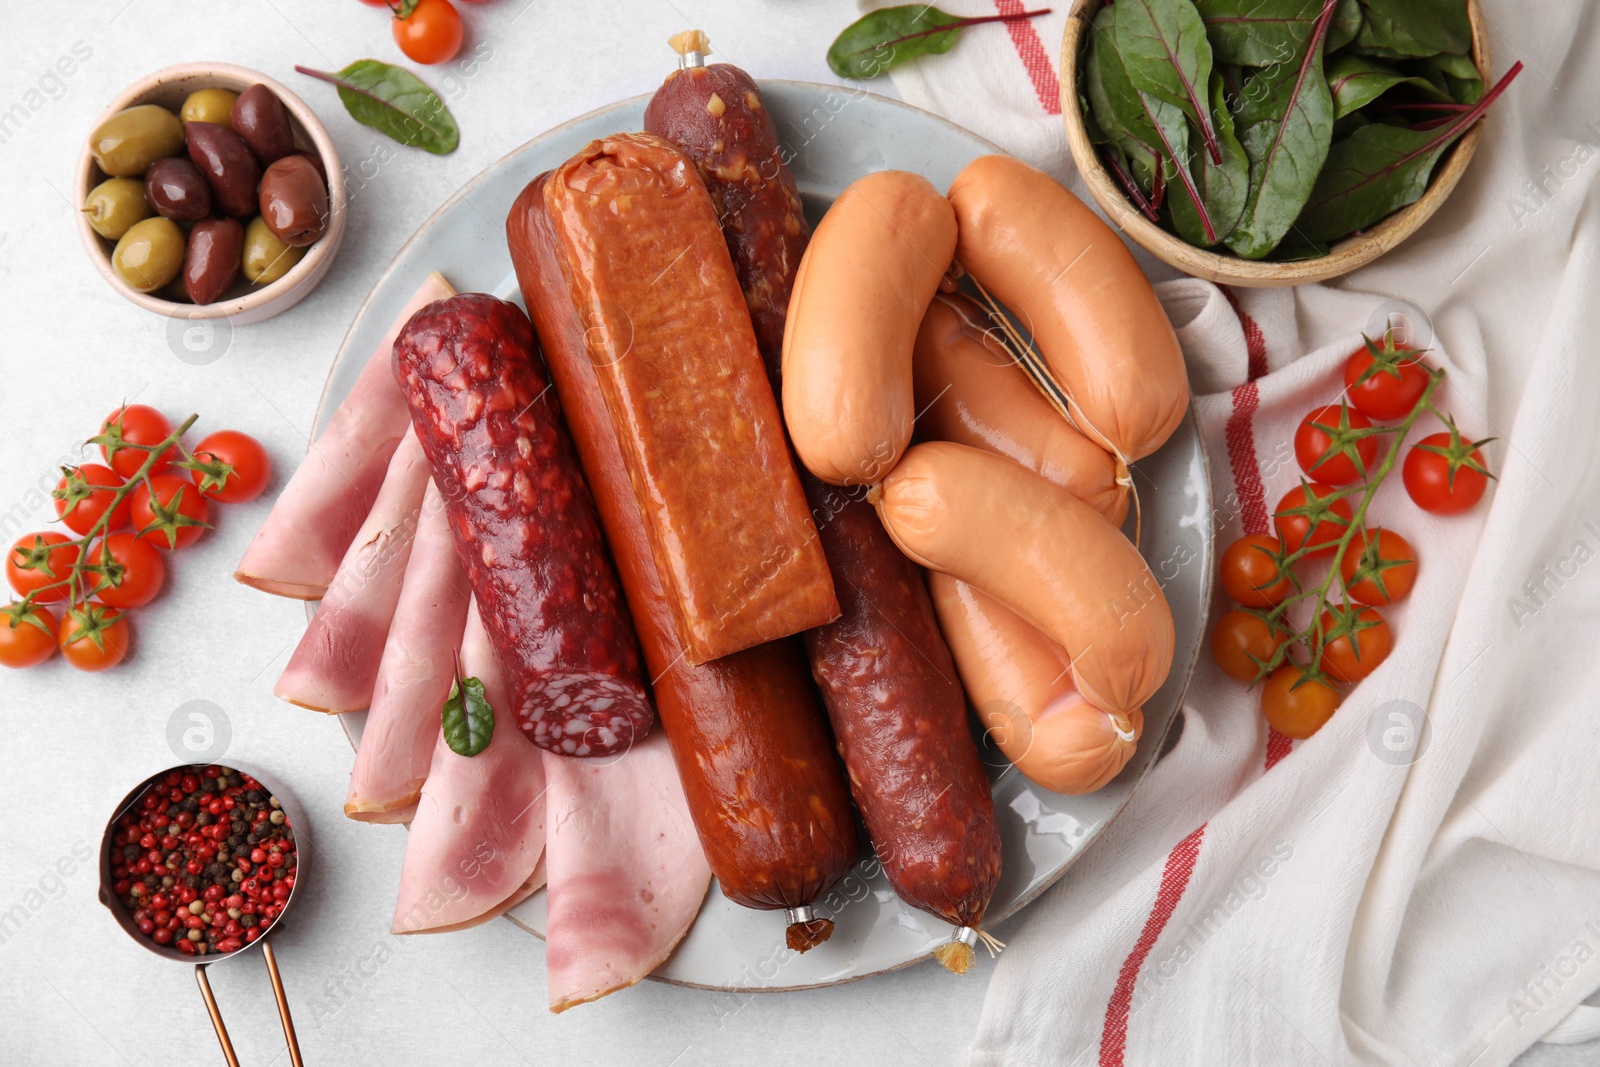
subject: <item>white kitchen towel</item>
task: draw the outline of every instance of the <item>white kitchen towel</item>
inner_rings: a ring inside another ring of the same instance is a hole
[[[1210,458],[1218,545],[1265,526],[1270,509],[1298,477],[1289,441],[1302,413],[1339,395],[1338,367],[1360,337],[1401,316],[1451,375],[1439,400],[1473,437],[1499,436],[1486,452],[1500,479],[1489,500],[1466,517],[1432,518],[1412,506],[1394,477],[1375,505],[1377,519],[1404,533],[1421,555],[1418,586],[1392,613],[1397,649],[1312,740],[1292,745],[1268,732],[1254,697],[1203,659],[1188,696],[1182,737],[1084,859],[1010,928],[969,1059],[974,1065],[1135,1064],[1506,1064],[1543,1035],[1579,1041],[1593,1029],[1573,1008],[1600,985],[1600,398],[1600,210],[1594,192],[1600,169],[1600,27],[1589,4],[1485,2],[1497,72],[1521,58],[1527,69],[1490,113],[1487,136],[1460,187],[1422,231],[1374,265],[1333,282],[1290,290],[1230,291],[1188,279],[1158,286],[1184,343]],[[891,75],[904,99],[942,114],[1081,187],[1063,150],[1054,74],[1066,6],[1029,23],[974,28],[950,54],[917,60]],[[958,14],[1015,13],[1014,0],[943,2]]]

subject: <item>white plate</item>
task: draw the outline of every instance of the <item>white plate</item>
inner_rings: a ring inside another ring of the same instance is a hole
[[[1138,751],[1119,778],[1095,794],[1072,799],[1043,790],[1018,775],[996,751],[987,751],[1003,845],[1003,874],[984,923],[987,929],[1016,912],[1056,881],[1120,810],[1158,754],[1176,717],[1200,646],[1212,574],[1211,495],[1202,443],[1190,416],[1162,450],[1134,468],[1144,511],[1143,549],[1164,588],[1175,618],[1178,646],[1170,678],[1145,707],[1145,732]],[[803,956],[785,950],[781,915],[737,907],[713,886],[697,921],[671,958],[652,977],[716,990],[769,990],[813,987],[857,979],[920,961],[949,936],[949,926],[899,902],[874,860],[867,859],[817,909],[837,922],[831,941]],[[315,429],[319,434],[393,319],[430,272],[439,271],[460,291],[483,291],[520,301],[503,233],[505,217],[514,200],[531,178],[560,164],[595,137],[642,127],[646,95],[601,109],[540,135],[488,168],[437,211],[404,246],[370,293],[340,347],[319,407]],[[997,149],[977,136],[928,113],[864,92],[802,82],[768,81],[762,87],[784,142],[795,153],[790,165],[809,208],[820,211],[853,180],[874,169],[895,168],[921,173],[943,189],[969,160]],[[508,915],[518,925],[542,937],[547,914],[542,891]],[[353,743],[358,742],[366,713],[341,716]]]

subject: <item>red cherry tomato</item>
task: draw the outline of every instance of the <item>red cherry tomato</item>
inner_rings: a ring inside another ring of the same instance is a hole
[[[85,575],[85,582],[98,582],[101,587],[90,595],[108,606],[121,609],[138,608],[155,598],[164,583],[165,563],[159,550],[149,542],[129,533],[119,533],[96,542],[89,554],[90,565],[107,568],[105,574]]]
[[[1276,557],[1283,555],[1282,543],[1277,538],[1266,535],[1245,535],[1231,544],[1225,552],[1219,570],[1219,578],[1226,594],[1239,604],[1249,607],[1269,607],[1282,601],[1292,590],[1291,580],[1281,572]]]
[[[1406,457],[1403,468],[1403,480],[1409,496],[1422,510],[1441,515],[1457,514],[1471,509],[1483,496],[1490,474],[1479,449],[1493,438],[1466,443],[1453,425],[1448,432],[1432,434],[1413,445]]]
[[[111,438],[99,442],[102,453],[110,467],[123,479],[131,478],[143,466],[150,453],[138,448],[119,447],[119,441],[136,445],[155,446],[173,433],[172,423],[160,412],[149,406],[136,404],[117,409],[108,416],[102,425],[101,436]],[[171,446],[163,451],[152,471],[159,471],[177,458],[176,446]]]
[[[140,537],[165,550],[190,545],[202,535],[209,515],[209,505],[195,484],[187,478],[172,474],[151,476],[149,486],[142,484],[133,493],[132,522]]]
[[[1414,587],[1418,568],[1416,552],[1405,538],[1390,530],[1380,528],[1354,536],[1341,561],[1341,574],[1345,588],[1353,600],[1367,605],[1385,605],[1405,598]]]
[[[1425,391],[1432,376],[1419,351],[1395,342],[1390,332],[1380,344],[1367,338],[1363,347],[1348,356],[1344,371],[1346,394],[1352,406],[1370,418],[1387,421],[1403,419],[1410,414]]]
[[[1261,700],[1262,711],[1271,726],[1280,733],[1293,739],[1308,739],[1330,719],[1342,701],[1342,695],[1333,686],[1309,673],[1301,666],[1291,662],[1277,669],[1263,684]]]
[[[68,470],[52,493],[57,514],[68,528],[80,535],[87,534],[111,506],[116,491],[123,486],[124,480],[111,469],[100,464],[86,463]],[[115,530],[125,525],[128,520],[130,501],[125,496],[106,525],[107,531]]]
[[[125,659],[131,639],[131,629],[125,615],[118,610],[90,602],[86,607],[69,611],[59,626],[59,645],[66,660],[75,668],[88,672],[97,672],[115,665]]]
[[[1333,488],[1315,483],[1304,483],[1286,493],[1275,508],[1274,521],[1279,538],[1287,551],[1291,553],[1306,545],[1313,546],[1308,555],[1315,556],[1330,553],[1353,519],[1353,512],[1348,502],[1341,498],[1335,500]]]
[[[1213,632],[1211,646],[1213,658],[1224,673],[1241,682],[1254,683],[1260,671],[1260,664],[1270,661],[1280,647],[1287,641],[1288,635],[1283,629],[1270,625],[1259,616],[1245,611],[1235,609],[1226,612],[1220,617]]]
[[[404,18],[396,17],[392,25],[394,39],[404,54],[415,62],[427,65],[447,61],[456,55],[463,41],[464,28],[459,14],[449,0],[418,0],[410,14]]]
[[[1325,635],[1336,635],[1324,643],[1320,661],[1321,670],[1339,681],[1357,682],[1369,676],[1391,653],[1394,643],[1392,631],[1380,612],[1370,607],[1359,607],[1346,612],[1342,609],[1321,615],[1321,624]]]
[[[1342,486],[1365,480],[1372,473],[1377,460],[1379,440],[1377,435],[1361,436],[1361,432],[1370,429],[1372,424],[1367,417],[1345,405],[1321,407],[1307,414],[1296,430],[1294,444],[1297,460],[1302,470],[1313,479],[1329,485]]]
[[[6,557],[6,575],[11,588],[24,597],[32,593],[34,602],[48,603],[66,600],[69,595],[69,579],[73,566],[79,560],[80,548],[65,535],[55,531],[46,531],[23,536],[14,543]]]
[[[50,658],[57,648],[58,625],[54,615],[46,608],[34,604],[24,611],[19,603],[14,602],[4,609],[0,609],[0,666],[19,669],[33,666]]]
[[[191,471],[195,481],[205,496],[222,503],[242,503],[255,498],[265,490],[271,475],[271,461],[263,446],[253,437],[235,430],[219,430],[205,437],[194,450],[194,459],[207,467],[206,471]]]

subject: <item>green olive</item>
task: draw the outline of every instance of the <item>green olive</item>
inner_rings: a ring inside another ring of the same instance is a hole
[[[246,229],[242,258],[242,271],[247,280],[256,284],[265,285],[279,280],[303,257],[306,248],[288,246],[275,236],[261,217],[251,218]]]
[[[136,178],[110,178],[96,186],[87,197],[83,211],[91,227],[102,237],[115,241],[120,239],[133,224],[152,215],[153,211],[145,196],[144,183]]]
[[[139,105],[119,112],[105,121],[91,133],[90,148],[96,162],[107,175],[118,177],[140,176],[157,159],[182,154],[185,146],[183,125],[171,111],[156,105]]]
[[[118,242],[112,257],[113,269],[126,284],[140,292],[150,292],[165,286],[177,276],[182,266],[186,245],[185,234],[175,222],[158,216],[135,223]]]
[[[185,99],[180,112],[180,117],[184,123],[193,122],[203,122],[226,126],[231,126],[231,112],[239,94],[220,88],[208,88],[195,91]]]

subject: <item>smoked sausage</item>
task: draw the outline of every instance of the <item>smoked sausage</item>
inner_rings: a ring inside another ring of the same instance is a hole
[[[710,198],[693,164],[668,142],[648,134],[619,134],[592,143],[558,168],[543,187],[554,252],[586,328],[587,351],[612,420],[689,663],[698,664],[829,621],[839,614],[833,587],[785,441],[779,408],[762,368],[749,316]]]
[[[988,594],[948,575],[934,572],[927,579],[940,624],[972,705],[996,745],[1021,773],[1048,790],[1076,796],[1101,788],[1120,772],[1134,753],[1144,723],[1141,709],[1115,715],[1088,704],[1073,682],[1070,661],[1063,648]]]
[[[973,958],[971,944],[1000,874],[1000,845],[988,780],[968,729],[964,695],[918,568],[897,549],[857,490],[829,486],[804,469],[801,476],[841,603],[841,618],[804,634],[807,652],[850,778],[851,788],[889,882],[901,899],[959,928],[935,953],[952,970],[965,971]],[[668,76],[646,110],[646,128],[676,143],[695,161],[717,208],[769,373],[779,393],[786,306],[809,232],[792,175],[782,161],[776,130],[753,79],[734,66],[717,64],[708,67],[691,65]]]
[[[948,194],[958,221],[957,259],[985,290],[1016,315],[1028,329],[1055,378],[1072,399],[1072,413],[1082,431],[1129,462],[1155,452],[1180,423],[1189,402],[1187,378],[1177,338],[1154,291],[1121,239],[1083,203],[1048,175],[1013,158],[991,154],[974,160],[954,180]]]
[[[1116,460],[1105,449],[1080,433],[1039,393],[1006,350],[988,331],[986,311],[962,295],[939,295],[929,308],[918,331],[914,363],[919,439],[951,441],[978,447],[1020,463],[1081,499],[1119,527],[1127,515],[1129,488],[1118,481]]]
[[[855,860],[858,844],[848,795],[797,639],[766,643],[698,666],[688,662],[624,454],[623,434],[643,431],[614,423],[555,241],[546,189],[554,177],[548,172],[526,186],[507,219],[508,240],[521,291],[535,321],[550,372],[563,399],[577,449],[592,488],[653,679],[654,694],[702,846],[726,896],[745,907],[788,911],[787,945],[802,952],[828,938],[833,922],[813,915],[809,905],[843,877]]]
[[[712,199],[749,312],[757,343],[770,372],[776,375],[791,292],[810,233],[794,178],[784,162],[775,126],[753,77],[734,65],[719,63],[707,66],[692,64],[670,74],[653,96],[645,112],[645,130],[672,142],[694,162]],[[691,43],[709,48],[702,35]]]
[[[912,378],[913,347],[918,327],[951,262],[956,246],[956,219],[950,205],[924,177],[899,171],[876,171],[856,181],[832,204],[807,248],[794,283],[782,357],[784,416],[801,463],[823,481],[838,485],[872,485],[894,467],[910,441],[916,412]]]
[[[1156,691],[1170,671],[1174,650],[1174,627],[1171,612],[1156,580],[1134,546],[1103,517],[1074,496],[1017,463],[969,446],[942,441],[915,445],[871,495],[889,535],[914,561],[977,586],[1017,612],[1067,650],[1076,686],[1092,704],[1112,712],[1131,712]]]
[[[600,756],[626,751],[652,724],[653,714],[641,674],[639,649],[600,530],[593,499],[585,485],[556,401],[533,357],[533,334],[527,317],[517,306],[483,294],[461,294],[431,303],[411,317],[394,343],[393,367],[446,509],[457,551],[478,602],[489,637],[506,671],[519,724],[535,745],[564,756]]]
[[[951,654],[940,631],[920,568],[895,547],[869,504],[833,486],[830,513],[819,515],[819,531],[841,594],[843,618],[805,634],[805,643],[849,776],[852,791],[889,882],[902,900],[959,928],[951,941],[935,950],[941,962],[954,972],[966,972],[973,958],[971,943],[999,880],[1002,858],[989,781],[967,724],[966,700]]]

